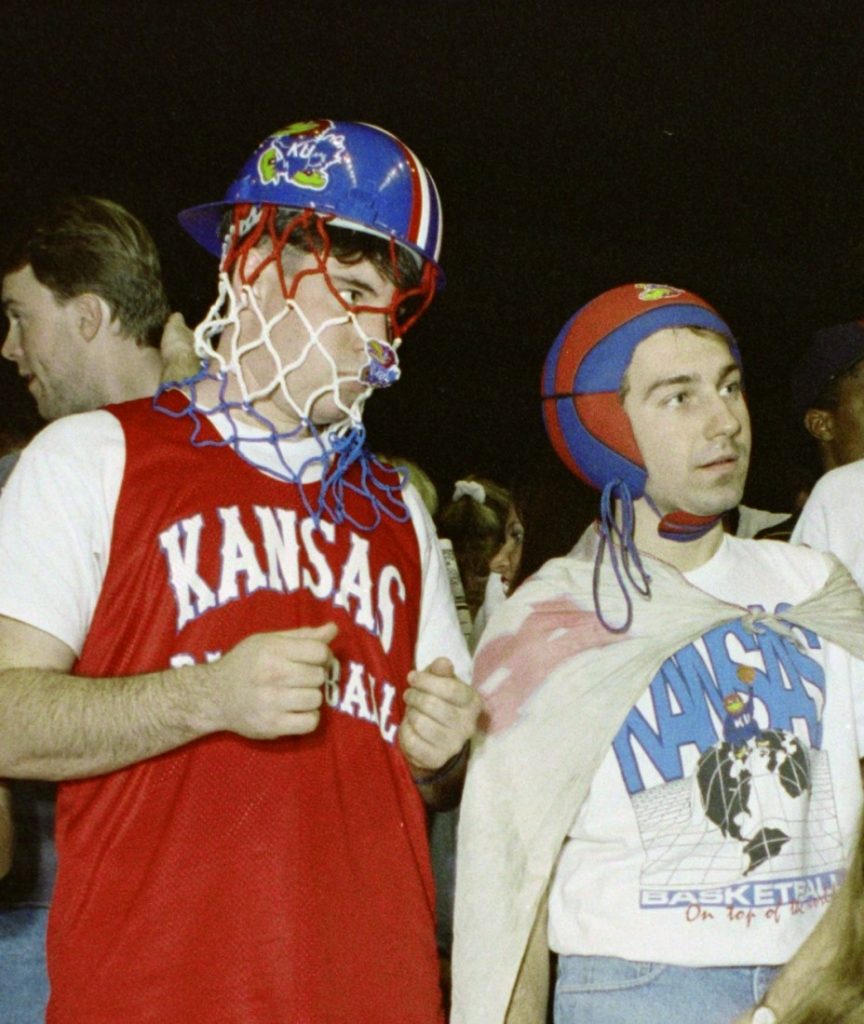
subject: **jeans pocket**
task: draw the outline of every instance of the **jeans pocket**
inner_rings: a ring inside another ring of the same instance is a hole
[[[631,961],[612,957],[594,956],[559,956],[556,991],[563,994],[629,990],[653,983],[667,968],[665,964]]]

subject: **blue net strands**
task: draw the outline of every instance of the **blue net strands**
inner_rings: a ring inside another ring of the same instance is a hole
[[[257,244],[265,225],[274,225],[258,211],[251,211],[249,223],[242,222],[239,271],[226,271],[227,255],[218,278],[218,295],[195,333],[195,349],[204,366],[196,376],[162,387],[153,401],[156,409],[174,418],[189,417],[190,443],[197,447],[228,447],[252,466],[298,488],[302,504],[317,526],[325,519],[335,524],[346,522],[360,531],[373,531],[385,516],[402,523],[411,517],[402,494],[402,475],[377,460],[368,448],[361,410],[372,391],[392,384],[399,378],[398,339],[370,337],[361,325],[360,314],[371,312],[380,314],[383,326],[392,308],[347,304],[326,269],[330,243],[323,226],[316,221],[324,245],[305,247],[298,257],[313,264],[295,271],[289,279],[282,255],[289,232],[270,236],[264,259],[246,275],[245,257]],[[340,312],[313,323],[296,297],[299,282],[320,280],[324,285],[312,287],[313,316],[332,298],[341,304]],[[352,330],[356,347],[364,353],[356,369],[340,369],[335,357],[350,342]],[[264,271],[276,270],[283,301],[274,303],[273,282],[258,288]],[[330,421],[326,425],[313,422],[315,404],[328,396]],[[166,398],[171,389],[183,393],[186,401]],[[309,373],[302,370],[312,357],[317,360]],[[355,385],[347,398],[344,388]]]
[[[344,522],[363,532],[373,531],[385,515],[398,522],[406,522],[410,515],[401,492],[406,474],[381,463],[367,447],[365,427],[361,420],[350,421],[333,430],[322,432],[307,420],[290,430],[280,431],[250,403],[228,398],[228,377],[226,373],[215,374],[206,367],[195,377],[162,385],[153,400],[155,409],[175,419],[188,417],[190,422],[190,443],[197,448],[229,447],[248,464],[261,471],[262,464],[248,453],[258,445],[267,445],[275,457],[267,460],[266,471],[287,483],[296,486],[306,511],[318,527],[323,518],[338,525]],[[285,446],[307,439],[307,435],[316,441],[317,451],[294,467],[286,456]],[[218,387],[219,400],[209,405],[199,404],[199,387],[203,381],[215,381]],[[208,427],[210,417],[222,416],[230,428],[224,432]],[[179,390],[188,400],[181,404],[166,401],[166,396]],[[254,434],[244,429],[235,417],[240,414],[258,429]],[[356,512],[350,512],[346,498],[349,492],[364,500],[350,503]],[[368,517],[359,518],[356,509],[368,508]],[[354,480],[345,476],[355,467]]]

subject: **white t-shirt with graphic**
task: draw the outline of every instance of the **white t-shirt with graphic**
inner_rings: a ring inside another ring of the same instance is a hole
[[[759,965],[785,963],[811,931],[843,876],[855,844],[862,794],[858,763],[864,735],[864,662],[798,628],[787,638],[767,629],[753,634],[739,621],[715,629],[668,658],[619,731],[563,847],[550,894],[550,946],[559,953],[608,956],[689,966]],[[689,583],[724,601],[774,612],[810,596],[826,579],[828,568],[822,554],[776,542],[743,540],[726,536],[712,560],[685,576]]]
[[[846,565],[860,586],[864,586],[864,532],[862,520],[862,510],[864,499],[864,459],[829,471],[817,481],[800,515],[790,539],[794,543],[833,553]]]

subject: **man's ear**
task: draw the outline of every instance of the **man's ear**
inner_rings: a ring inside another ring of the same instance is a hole
[[[92,293],[83,293],[72,300],[72,313],[75,325],[84,341],[91,342],[95,338],[102,326],[110,323],[111,317],[110,310],[104,299]]]
[[[818,441],[827,442],[833,441],[835,436],[835,425],[833,413],[828,410],[809,408],[804,415],[804,425],[807,431]]]

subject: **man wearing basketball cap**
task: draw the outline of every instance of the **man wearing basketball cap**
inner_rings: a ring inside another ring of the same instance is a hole
[[[189,210],[180,218],[195,238],[221,257],[218,298],[195,336],[202,372],[145,400],[65,419],[49,426],[27,451],[0,504],[0,546],[4,567],[0,605],[0,776],[60,778],[57,838],[60,865],[48,937],[52,1024],[190,1024],[361,1021],[437,1024],[442,1020],[424,803],[443,801],[459,781],[480,701],[466,683],[467,656],[431,524],[417,495],[367,451],[361,409],[373,390],[397,380],[400,336],[428,305],[439,284],[440,209],[433,181],[416,156],[392,135],[370,125],[316,120],[290,125],[259,145],[221,202]]]
[[[542,1020],[548,947],[558,954],[555,1024],[683,1021],[728,1022],[762,998],[776,968],[793,955],[814,927],[846,869],[862,799],[858,767],[864,733],[864,705],[853,689],[864,681],[863,647],[862,595],[844,569],[827,556],[773,542],[744,541],[724,533],[720,517],[742,497],[751,446],[738,347],[727,325],[705,301],[684,289],[636,283],[612,289],[583,307],[565,326],[548,355],[542,378],[543,412],[553,446],[571,470],[602,493],[598,521],[569,556],[549,562],[507,602],[490,625],[476,656],[475,679],[488,715],[476,742],[462,805],[454,955],[454,1024]],[[764,1022],[786,1006],[784,993],[773,988],[753,1019]]]

